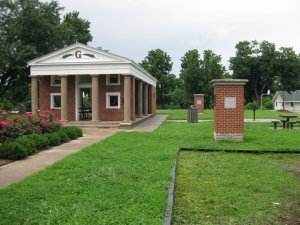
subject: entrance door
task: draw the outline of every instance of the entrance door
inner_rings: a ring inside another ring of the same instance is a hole
[[[79,119],[82,120],[91,120],[92,116],[91,103],[91,88],[80,88],[79,91],[80,96],[79,113]]]

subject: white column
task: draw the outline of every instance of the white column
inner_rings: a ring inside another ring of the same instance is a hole
[[[92,121],[99,121],[99,79],[98,81],[99,75],[92,75]]]
[[[67,87],[67,77],[65,74],[64,76],[60,76],[61,78],[61,121],[66,121],[68,120],[67,115],[68,111],[67,107],[68,109],[68,103],[67,98],[68,100],[67,92],[68,94]]]
[[[31,111],[34,115],[35,114],[37,113],[38,105],[38,77],[31,77]]]
[[[145,84],[144,87],[144,103],[143,101],[144,105],[144,109],[143,112],[144,110],[144,115],[148,115],[148,84]]]
[[[124,75],[124,122],[131,122],[131,76],[129,75]]]
[[[142,117],[143,105],[143,85],[142,81],[138,81],[138,113],[137,117]]]

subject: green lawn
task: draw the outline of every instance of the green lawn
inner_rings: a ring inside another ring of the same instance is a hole
[[[168,115],[167,119],[172,120],[186,120],[187,118],[187,110],[185,109],[160,109],[162,110],[157,110],[157,114],[160,115]],[[256,118],[261,118],[276,119],[280,119],[279,115],[286,114],[288,113],[285,113],[268,110],[256,110]],[[201,114],[197,117],[201,120],[213,120],[214,115],[214,111],[209,109],[205,110],[204,109],[204,114]],[[245,118],[253,118],[253,110],[245,110]]]
[[[175,193],[175,204],[173,220],[173,225],[194,224],[213,224],[217,225],[252,224],[299,224],[300,220],[299,216],[300,210],[300,178],[297,180],[292,172],[294,167],[300,168],[300,156],[290,155],[260,155],[217,153],[181,152],[178,160]]]
[[[264,149],[268,150],[277,149],[291,150],[299,148],[299,138],[300,130],[271,130],[268,123],[254,124],[246,123],[245,128],[245,143],[214,143],[213,138],[213,122],[195,124],[165,122],[160,128],[151,133],[125,132],[119,133],[99,143],[89,147],[60,161],[46,169],[18,183],[0,191],[0,224],[152,224],[162,224],[165,208],[172,164],[176,156],[176,147],[203,147],[239,149]],[[295,186],[295,178],[288,174],[290,186],[279,185],[275,188],[286,188],[286,192],[293,189],[299,190],[300,185]],[[257,164],[253,164],[253,170],[249,171],[249,176],[255,176],[260,167],[255,170]],[[283,180],[287,173],[283,171],[278,174],[278,179]],[[300,156],[291,156],[289,161],[300,160]],[[262,195],[261,201],[265,202],[269,196]],[[282,190],[273,190],[268,191],[273,195]],[[253,210],[253,216],[260,214],[260,210]],[[251,200],[252,196],[245,196],[243,201]],[[270,165],[269,171],[275,169],[274,165]],[[290,196],[283,196],[286,202]],[[276,213],[274,221],[280,215]],[[226,166],[225,160],[221,165]],[[268,167],[267,163],[264,168]],[[239,220],[239,216],[235,218]]]

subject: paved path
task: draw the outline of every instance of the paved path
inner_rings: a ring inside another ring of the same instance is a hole
[[[275,120],[279,121],[280,120],[274,119],[255,119],[255,121],[254,120],[249,118],[245,118],[244,121],[244,122],[268,122],[275,121]],[[169,120],[167,121],[176,122],[187,122],[187,120]],[[212,120],[198,120],[198,123],[206,122],[210,121],[214,121]]]
[[[19,181],[53,164],[57,161],[66,157],[71,154],[79,151],[83,148],[98,142],[116,133],[124,130],[119,129],[115,128],[83,128],[83,137],[58,146],[52,148],[48,150],[42,151],[34,155],[30,156],[23,160],[16,161],[0,167],[0,188],[4,188],[11,184]],[[150,132],[154,130],[160,126],[162,122],[166,119],[166,116],[155,116],[128,131],[133,131]]]
[[[153,117],[136,126],[129,130],[126,130],[129,132],[134,131],[147,132],[151,132],[158,128],[162,123],[162,122],[166,120],[167,116],[165,115],[157,115]]]

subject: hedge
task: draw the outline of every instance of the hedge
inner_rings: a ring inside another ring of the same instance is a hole
[[[75,139],[82,136],[82,130],[77,127],[73,127],[63,127],[58,131],[53,133],[25,135],[18,138],[13,141],[0,145],[0,158],[14,160],[22,159],[39,151],[45,150],[51,146],[56,146],[69,141],[71,139]]]

